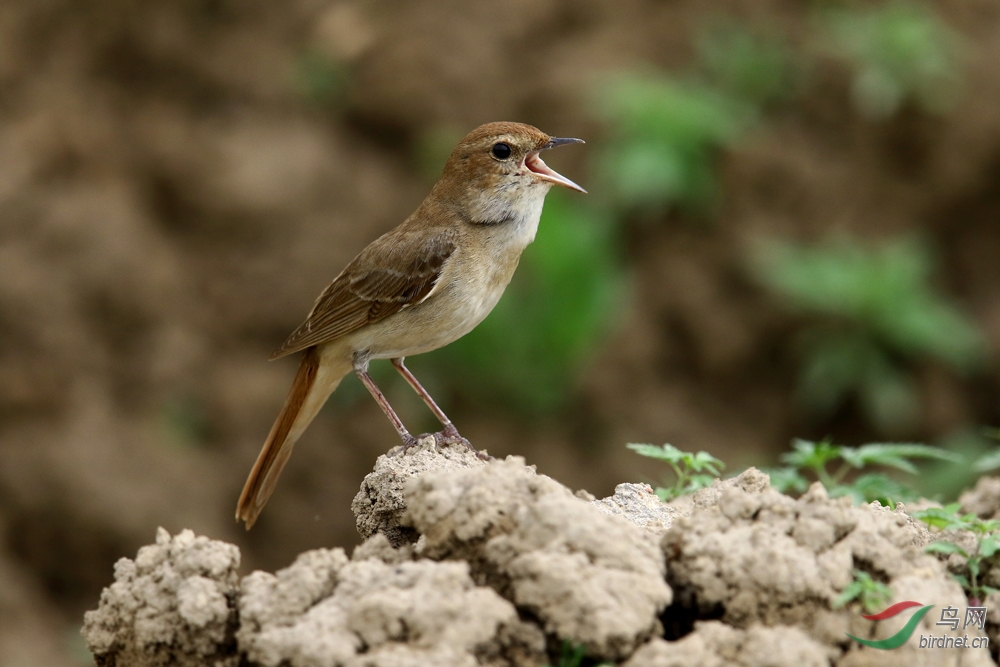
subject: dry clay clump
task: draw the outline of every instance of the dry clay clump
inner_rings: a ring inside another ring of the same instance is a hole
[[[451,665],[537,665],[544,661],[544,639],[538,629],[520,621],[513,605],[488,588],[474,585],[466,564],[457,562],[440,563],[427,560],[390,563],[362,556],[349,562],[341,549],[311,551],[300,556],[292,566],[273,575],[257,571],[244,579],[240,604],[241,627],[236,637],[249,662],[270,667],[356,666]]]
[[[87,615],[84,633],[101,665],[234,664],[298,667],[382,665],[541,665],[548,662],[547,651],[565,641],[584,646],[595,659],[622,660],[660,630],[658,615],[672,599],[657,536],[602,510],[515,458],[486,465],[473,456],[465,469],[453,465],[465,455],[441,455],[444,470],[425,471],[437,448],[426,444],[406,456],[384,457],[381,472],[368,480],[373,502],[360,504],[396,538],[410,531],[420,540],[395,549],[385,535],[375,534],[348,559],[341,549],[309,551],[276,575],[258,571],[236,582],[237,549],[186,533],[172,539],[161,530],[158,545],[142,550],[136,563],[123,559],[117,567],[118,580],[103,596],[100,609]],[[188,566],[188,553],[168,546],[193,542],[205,553],[230,553],[227,569]],[[384,488],[408,505],[402,517],[376,495]],[[187,589],[222,591],[184,601]],[[160,569],[153,571],[136,564],[148,561]],[[180,569],[181,574],[163,579],[160,574]]]
[[[629,656],[637,645],[659,629],[657,614],[671,601],[671,592],[664,580],[664,563],[655,540],[623,519],[606,514],[550,478],[535,473],[517,456],[482,467],[428,473],[413,479],[406,488],[408,508],[404,519],[422,535],[416,550],[419,556],[468,562],[476,581],[492,586],[524,613],[538,620],[547,633],[585,647],[589,656],[613,661]]]
[[[399,524],[406,507],[403,489],[409,480],[430,470],[450,470],[485,466],[486,462],[465,446],[437,448],[432,438],[425,438],[416,446],[406,452],[379,456],[373,471],[364,478],[360,490],[353,501],[351,509],[355,515],[357,528],[362,537],[366,539],[376,534],[383,534],[394,547],[416,541],[418,536],[412,528]]]
[[[679,601],[664,618],[688,615],[689,619],[714,618],[729,627],[723,632],[717,622],[695,622],[694,631],[677,642],[654,642],[638,652],[628,664],[656,667],[727,664],[731,646],[758,646],[763,640],[761,627],[784,631],[793,626],[797,631],[784,637],[799,659],[774,658],[760,663],[744,655],[732,665],[802,666],[835,664],[839,667],[870,665],[994,665],[987,650],[920,649],[914,640],[891,652],[866,649],[847,638],[846,633],[866,638],[883,638],[885,630],[862,618],[857,610],[835,608],[836,597],[851,582],[855,569],[863,569],[891,586],[894,602],[908,600],[963,609],[969,605],[961,588],[948,576],[942,563],[922,551],[931,538],[925,528],[906,514],[901,504],[894,512],[877,505],[855,507],[847,498],[829,499],[819,483],[797,500],[750,482],[759,472],[752,470],[694,497],[690,516],[679,519],[664,535],[662,545],[668,561],[668,579]],[[928,613],[916,633],[942,635],[942,628],[934,626],[941,614]],[[701,662],[678,662],[677,656],[703,650],[707,652]]]
[[[237,547],[183,533],[172,538],[161,529],[155,545],[143,548],[134,562],[124,559],[116,565],[116,582],[103,593],[99,609],[86,615],[84,633],[99,666],[208,665],[219,667],[533,666],[549,664],[563,640],[585,648],[588,659],[635,667],[869,667],[880,665],[971,667],[994,665],[986,649],[920,649],[915,639],[890,652],[861,647],[845,635],[884,639],[903,623],[864,621],[855,605],[836,609],[835,599],[860,568],[891,586],[894,598],[962,609],[969,604],[940,561],[922,552],[931,535],[904,512],[829,498],[818,484],[797,501],[770,488],[767,476],[753,469],[668,505],[654,505],[649,487],[625,484],[612,498],[590,502],[513,457],[486,464],[457,448],[438,449],[428,442],[403,456],[382,457],[355,503],[364,530],[378,530],[348,558],[340,548],[310,551],[276,574],[256,572],[239,581]],[[925,616],[916,633],[942,635],[934,610]],[[987,599],[992,624],[1000,600]]]
[[[172,538],[162,527],[157,533],[156,544],[140,548],[135,561],[123,558],[115,564],[115,582],[103,591],[99,608],[86,614],[83,632],[98,665],[187,666],[234,666],[238,663],[233,636],[236,625],[237,570],[240,560],[239,549],[233,545],[196,536],[187,529]]]

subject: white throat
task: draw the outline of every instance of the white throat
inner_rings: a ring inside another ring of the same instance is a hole
[[[506,240],[510,245],[522,249],[534,240],[542,211],[545,197],[551,186],[547,183],[541,182],[532,183],[526,186],[520,183],[512,182],[490,196],[482,193],[471,209],[477,212],[476,222],[481,222],[488,226],[494,238]]]

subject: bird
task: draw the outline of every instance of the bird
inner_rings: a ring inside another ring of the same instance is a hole
[[[438,349],[467,334],[490,313],[509,284],[523,251],[535,238],[546,194],[554,185],[585,193],[582,187],[548,167],[539,154],[560,145],[584,143],[581,139],[552,137],[533,126],[510,121],[482,124],[462,139],[449,157],[439,179],[412,215],[363,249],[321,293],[305,320],[271,356],[272,360],[302,351],[300,365],[286,400],[247,479],[237,504],[236,517],[250,530],[271,495],[298,439],[345,376],[355,372],[399,434],[403,453],[417,443],[368,373],[369,361],[388,358],[444,427],[433,435],[437,444],[464,444],[476,452],[405,365],[404,358]]]

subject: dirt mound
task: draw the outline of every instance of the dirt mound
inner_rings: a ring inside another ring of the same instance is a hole
[[[184,532],[172,538],[164,531],[133,560],[122,559],[115,568],[116,582],[103,593],[99,609],[86,614],[84,634],[100,665],[237,664],[302,667],[324,665],[538,665],[555,659],[564,642],[583,648],[589,658],[637,667],[737,664],[743,667],[858,667],[862,665],[992,665],[987,649],[952,651],[919,649],[913,641],[891,652],[862,647],[845,636],[872,637],[876,626],[852,606],[838,607],[836,599],[860,568],[892,587],[893,601],[920,600],[962,608],[968,601],[943,564],[922,551],[932,536],[901,507],[852,506],[844,499],[830,499],[818,484],[799,500],[777,493],[755,469],[701,491],[665,511],[653,526],[642,490],[625,487],[613,498],[590,501],[514,458],[486,463],[456,447],[439,451],[428,441],[406,456],[381,457],[354,509],[381,506],[381,490],[406,502],[396,514],[382,512],[380,522],[400,545],[394,547],[385,534],[375,533],[348,558],[342,549],[309,551],[276,575],[258,571],[237,581],[238,551],[234,546]],[[934,618],[926,615],[919,630],[935,633]],[[412,539],[398,540],[409,527]]]

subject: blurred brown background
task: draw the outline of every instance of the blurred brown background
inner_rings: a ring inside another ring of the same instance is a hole
[[[772,465],[793,436],[854,444],[898,438],[982,451],[981,428],[1000,423],[1000,88],[1000,6],[990,0],[948,0],[931,5],[850,3],[539,0],[509,2],[10,0],[0,4],[0,666],[89,664],[76,628],[112,575],[113,562],[153,539],[157,525],[239,543],[245,569],[282,567],[304,549],[357,543],[349,503],[376,457],[396,443],[392,429],[355,380],[347,381],[304,437],[258,526],[247,535],[231,519],[239,490],[290,384],[297,362],[266,357],[304,317],[317,294],[365,244],[406,217],[427,192],[455,139],[484,121],[517,120],[589,143],[546,156],[551,165],[592,191],[588,198],[554,197],[501,311],[453,351],[435,352],[412,364],[467,437],[496,456],[519,454],[565,484],[604,496],[621,481],[655,481],[664,471],[625,449],[625,442],[670,442],[684,450],[708,450],[736,471],[749,464]],[[418,400],[384,369],[378,375],[414,433],[435,427]]]

